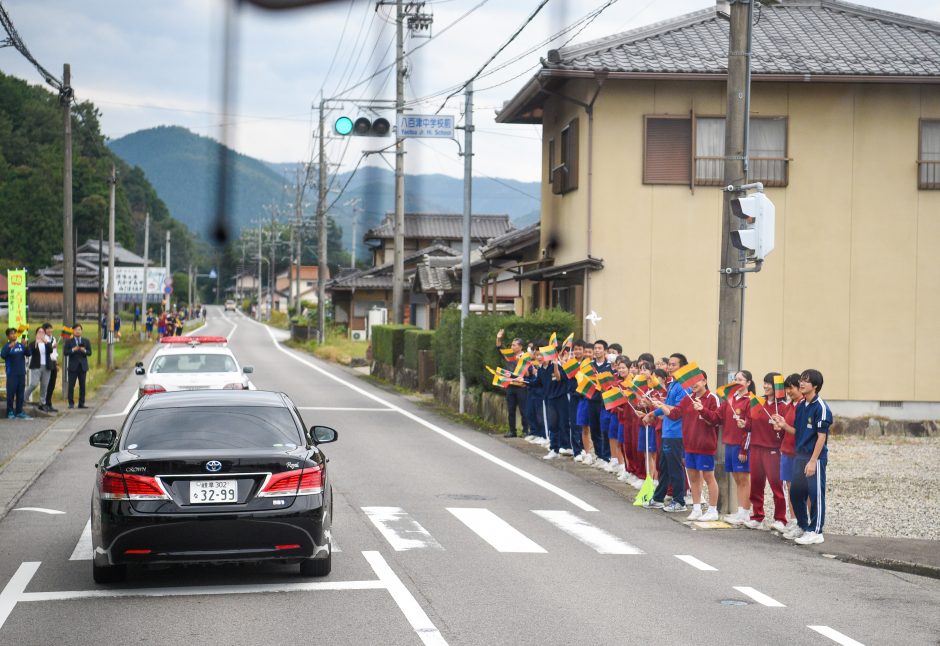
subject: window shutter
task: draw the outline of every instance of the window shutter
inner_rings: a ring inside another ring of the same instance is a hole
[[[692,156],[692,141],[691,118],[646,117],[644,173],[643,182],[647,184],[674,184],[687,185],[691,182],[690,160]]]
[[[566,135],[568,140],[567,151],[567,157],[564,161],[567,171],[567,175],[565,185],[565,190],[570,191],[578,188],[579,166],[579,119],[575,118],[569,124],[566,130]]]

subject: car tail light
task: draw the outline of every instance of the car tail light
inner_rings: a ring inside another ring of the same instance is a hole
[[[322,467],[318,465],[311,468],[290,471],[273,474],[258,496],[263,497],[272,497],[319,494],[323,492],[323,486]]]
[[[285,550],[300,549],[302,545],[298,544],[285,544],[283,545],[275,545],[275,550]]]
[[[166,390],[163,386],[156,384],[145,384],[140,387],[141,395],[145,395],[163,392],[166,392]]]
[[[147,555],[152,553],[152,551],[148,549],[128,549],[123,553],[126,555]]]
[[[223,389],[232,390],[242,390],[246,389],[243,383],[240,382],[236,383],[230,383],[223,386]]]
[[[99,495],[102,499],[117,500],[166,500],[170,499],[155,478],[148,476],[115,473],[110,471],[105,471],[99,477],[98,483]]]

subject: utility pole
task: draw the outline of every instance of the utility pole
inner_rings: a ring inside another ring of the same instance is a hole
[[[114,320],[115,314],[115,257],[115,211],[116,189],[116,171],[113,163],[109,180],[110,188],[109,223],[109,246],[108,269],[108,321],[106,341],[107,347],[107,362],[106,367],[110,371],[113,365]]]
[[[327,236],[328,232],[326,208],[327,186],[327,161],[325,153],[325,100],[321,97],[319,109],[318,196],[317,220],[318,230],[318,291],[317,306],[318,320],[317,341],[320,345],[326,341],[325,322],[326,299],[325,290],[327,267]]]
[[[354,198],[345,204],[351,206],[352,212],[351,247],[351,268],[355,269],[356,265],[357,239],[358,214],[362,209],[358,206],[361,198]]]
[[[724,185],[737,187],[746,182],[748,146],[747,136],[749,119],[751,34],[754,0],[735,0],[730,7],[730,24],[727,91],[727,106],[725,131]],[[726,383],[732,380],[742,365],[744,274],[720,274],[717,374],[716,384]],[[730,200],[740,195],[742,191],[724,191],[721,237],[721,268],[740,268],[742,264],[739,252],[731,245],[732,217]],[[716,464],[722,513],[729,513],[736,507],[735,492],[731,478]],[[723,462],[723,440],[718,451],[718,462]]]
[[[466,389],[466,381],[463,369],[464,333],[465,323],[469,315],[470,289],[470,255],[472,212],[472,139],[474,129],[473,124],[473,87],[471,83],[466,86],[465,97],[464,134],[464,182],[463,215],[462,262],[461,283],[461,300],[460,355],[459,412],[464,414],[464,404]]]
[[[404,267],[403,263],[404,247],[404,138],[400,136],[397,126],[403,114],[404,106],[404,84],[406,73],[404,57],[404,40],[403,29],[404,13],[403,0],[396,0],[396,93],[395,196],[394,245],[392,305],[395,324],[404,323]]]
[[[60,94],[60,101],[63,112],[64,138],[64,157],[63,190],[64,196],[63,211],[64,215],[63,228],[64,239],[63,244],[63,321],[66,326],[72,326],[75,322],[76,313],[75,282],[75,263],[73,229],[72,192],[72,154],[71,105],[72,93],[70,83],[71,78],[70,69],[70,64],[65,64],[63,70],[63,88]]]
[[[271,256],[269,266],[269,294],[270,304],[269,317],[273,312],[276,287],[276,246],[277,242],[276,227],[276,205],[272,205],[271,210]]]
[[[258,237],[258,258],[257,269],[258,273],[257,286],[257,295],[256,318],[259,322],[261,319],[262,295],[262,265],[261,267],[263,250],[262,245],[262,227],[259,220]]]
[[[98,347],[99,351],[95,352],[96,356],[96,367],[100,368],[101,364],[100,340],[104,334],[104,329],[101,329],[101,323],[103,316],[102,305],[103,285],[103,228],[99,228],[98,261],[98,286],[97,319],[99,327],[99,331],[98,338],[99,342]]]
[[[188,314],[190,319],[193,307],[193,283],[194,277],[193,266],[191,263],[188,267],[188,288],[187,292]],[[196,270],[198,273],[198,266]]]
[[[150,215],[148,211],[145,216],[145,227],[144,248],[143,259],[144,257],[143,274],[141,316],[141,321],[143,324],[140,337],[142,341],[146,334],[146,329],[148,289],[149,253],[149,239]]]
[[[166,230],[166,240],[165,244],[166,248],[165,253],[165,258],[166,276],[170,283],[171,284],[164,286],[172,288],[171,257],[171,232]],[[165,311],[169,313],[172,300],[172,292],[166,294],[165,306]]]

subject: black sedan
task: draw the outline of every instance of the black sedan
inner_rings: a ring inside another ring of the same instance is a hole
[[[319,425],[306,430],[299,412],[286,395],[273,392],[208,390],[147,395],[138,401],[119,430],[102,430],[89,437],[92,446],[108,449],[97,465],[97,479],[91,502],[94,580],[99,583],[122,581],[128,565],[140,565],[276,561],[299,564],[303,576],[326,576],[331,570],[332,491],[327,470],[327,460],[318,445],[337,440],[336,430]]]

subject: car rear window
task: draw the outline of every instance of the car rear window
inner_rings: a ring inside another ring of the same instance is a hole
[[[237,366],[232,357],[222,354],[196,353],[188,353],[184,354],[168,354],[159,356],[155,359],[151,368],[151,373],[208,373],[237,372]]]
[[[272,448],[294,448],[303,440],[291,413],[286,408],[255,406],[239,406],[235,407],[195,407],[143,409],[135,415],[126,435],[125,448],[132,450],[162,450],[166,449],[201,450]]]

